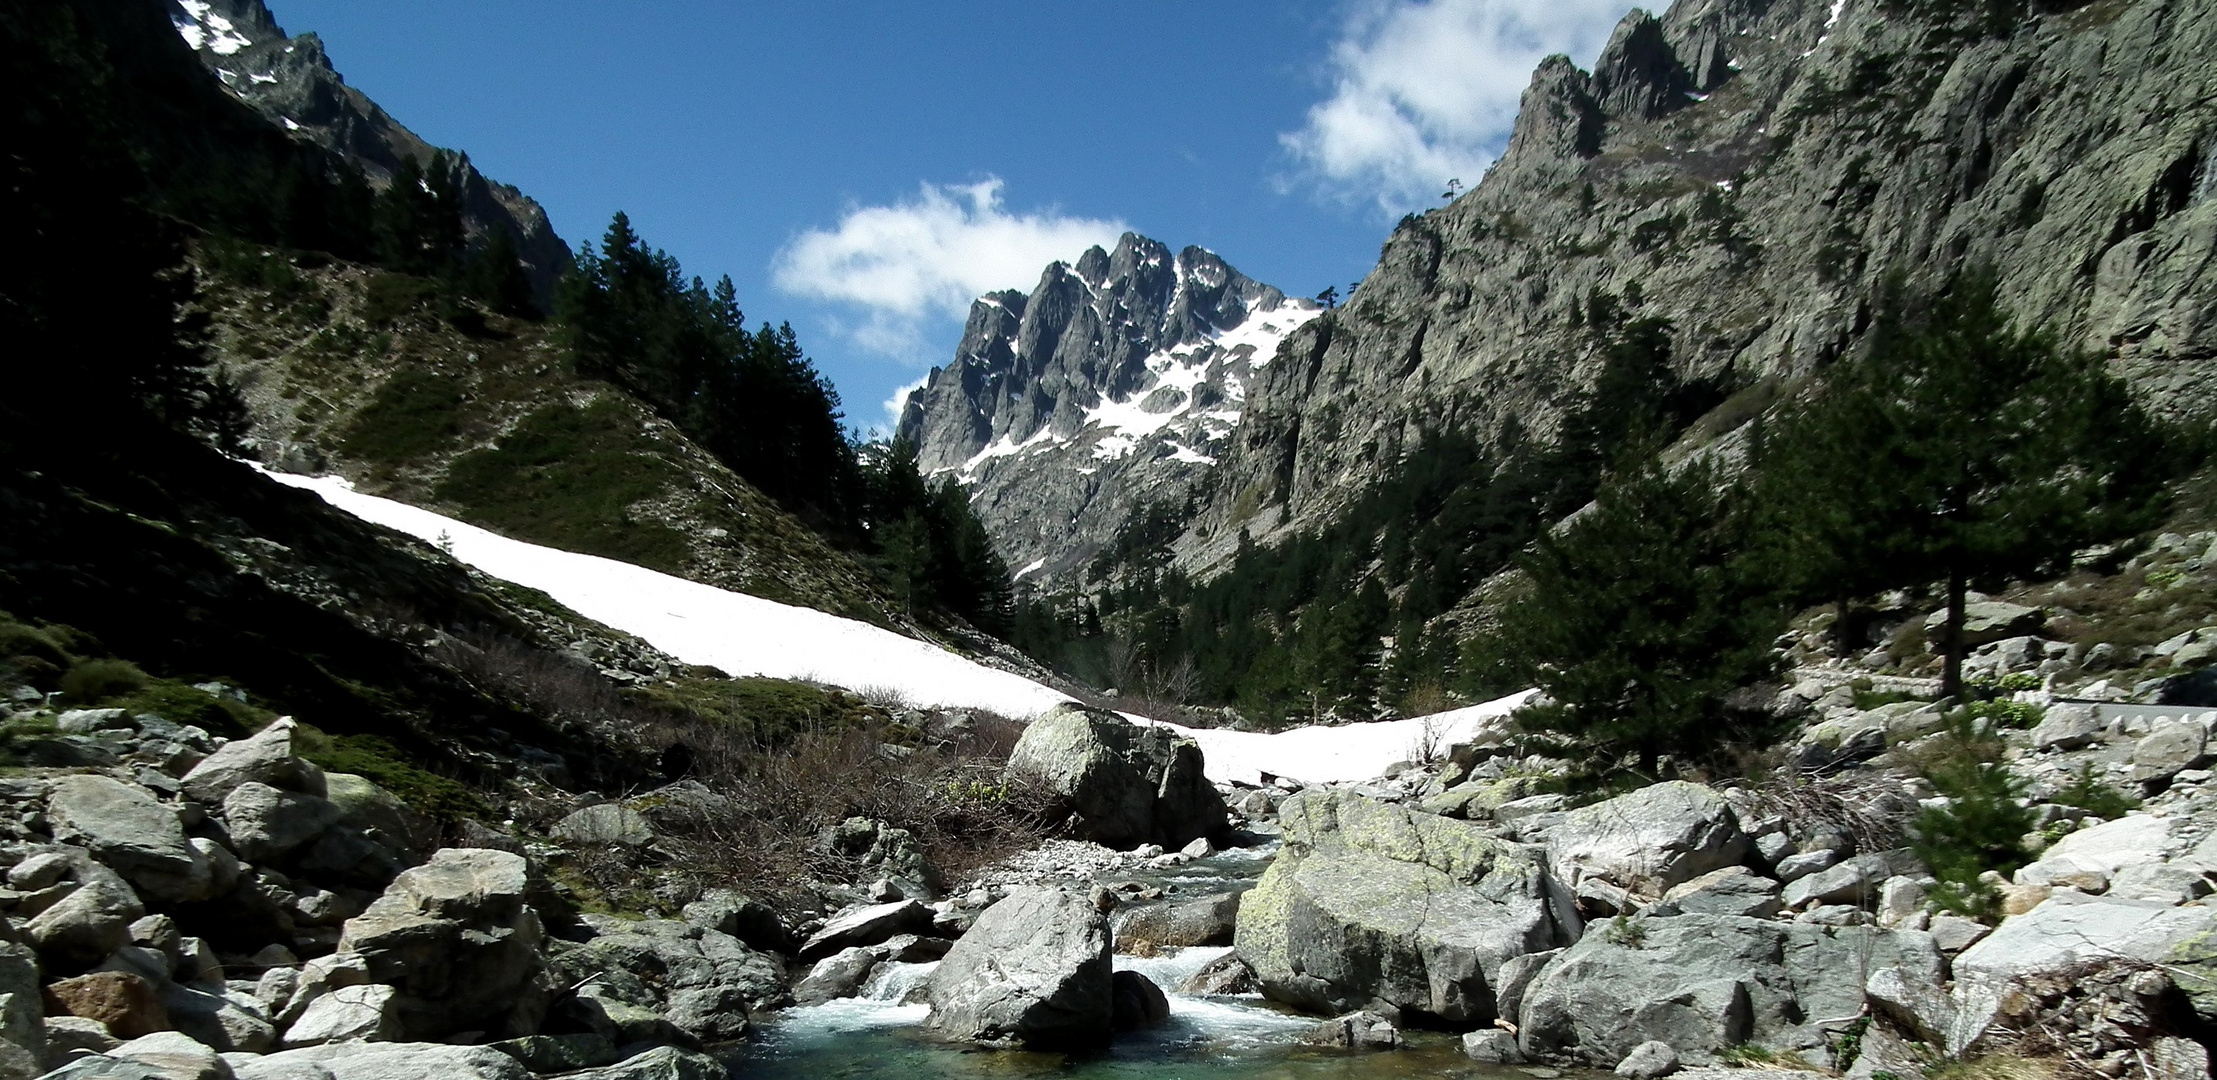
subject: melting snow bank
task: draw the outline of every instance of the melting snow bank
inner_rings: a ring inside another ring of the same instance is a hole
[[[359,493],[343,477],[304,477],[267,473],[275,481],[314,492],[342,511],[443,547],[456,559],[492,576],[542,591],[583,616],[634,635],[685,663],[715,666],[731,674],[812,680],[857,690],[888,688],[921,705],[983,708],[1022,719],[1034,716],[1067,699],[1063,694],[1017,675],[989,668],[947,650],[861,622],[709,586],[621,562],[520,542],[404,503]]]
[[[1529,690],[1484,703],[1443,713],[1398,720],[1296,728],[1272,733],[1190,728],[1162,723],[1195,740],[1203,749],[1206,775],[1213,781],[1259,784],[1264,771],[1310,783],[1353,782],[1377,778],[1393,763],[1423,758],[1426,745],[1442,753],[1450,743],[1482,741],[1506,733],[1507,715],[1537,692]]]
[[[1061,693],[1014,674],[986,667],[950,651],[862,622],[709,586],[617,561],[522,542],[404,503],[359,493],[343,477],[303,477],[265,472],[272,480],[315,493],[340,510],[440,546],[458,560],[486,574],[544,592],[583,616],[631,634],[686,663],[714,666],[731,674],[812,680],[856,690],[889,689],[923,706],[980,708],[1019,718],[1031,718],[1068,699]],[[1392,763],[1419,757],[1421,746],[1480,740],[1502,729],[1507,714],[1530,696],[1531,691],[1427,717],[1263,733],[1169,726],[1201,744],[1211,781],[1256,784],[1264,771],[1314,784],[1375,779]]]

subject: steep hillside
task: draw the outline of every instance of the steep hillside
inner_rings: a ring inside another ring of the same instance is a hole
[[[287,36],[263,0],[166,0],[173,26],[230,94],[291,136],[328,150],[361,171],[373,185],[382,189],[407,162],[428,167],[437,150],[397,121],[337,73],[315,33]],[[553,287],[570,254],[540,206],[514,187],[488,179],[465,162],[461,169],[460,194],[465,225],[472,239],[497,226],[509,232],[542,305],[551,299]]]
[[[1630,323],[1667,320],[1667,362],[1681,377],[1737,394],[1694,429],[1711,438],[1754,416],[1780,386],[1857,347],[1881,276],[1899,269],[1927,287],[1974,259],[2000,268],[2004,298],[2021,316],[2072,344],[2103,352],[2160,411],[2209,413],[2213,387],[2212,172],[2212,10],[2206,0],[2117,0],[2031,7],[1894,0],[1682,0],[1662,19],[1628,15],[1590,75],[1557,56],[1536,71],[1507,152],[1477,187],[1447,207],[1404,220],[1349,303],[1297,331],[1250,387],[1248,414],[1206,486],[1208,496],[1178,546],[1181,564],[1205,574],[1223,569],[1244,534],[1259,542],[1331,521],[1370,485],[1402,469],[1429,429],[1454,429],[1496,446],[1510,433],[1556,435]]]
[[[425,280],[296,253],[218,242],[203,246],[204,301],[213,319],[213,351],[244,391],[253,415],[250,452],[269,465],[295,472],[340,472],[375,493],[450,511],[466,520],[528,540],[628,561],[720,586],[889,625],[892,607],[862,569],[631,396],[604,382],[579,377],[546,324],[451,308]]]
[[[1156,241],[1127,232],[1112,254],[1092,247],[1073,265],[1050,263],[1031,294],[1008,290],[975,300],[956,359],[933,372],[905,406],[898,433],[916,444],[921,468],[956,475],[971,491],[973,508],[1018,576],[1033,584],[1062,583],[1107,543],[1134,508],[1152,504],[1179,507],[1240,423],[1248,384],[1288,333],[1319,314],[1319,306],[1247,278],[1210,251],[1190,246],[1175,254]]]

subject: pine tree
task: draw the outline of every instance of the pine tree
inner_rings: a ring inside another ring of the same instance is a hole
[[[1508,668],[1509,682],[1540,686],[1550,701],[1525,716],[1530,727],[1564,738],[1608,768],[1628,767],[1652,777],[1663,755],[1699,760],[1750,733],[1733,725],[1722,706],[1725,693],[1768,674],[1773,661],[1771,642],[1786,620],[1774,593],[1745,561],[1749,524],[1745,492],[1706,458],[1694,460],[1672,474],[1649,452],[1608,479],[1591,509],[1541,539],[1519,563],[1529,582],[1524,599],[1508,607],[1483,651]]]
[[[2098,357],[2064,348],[2046,334],[2016,329],[1999,303],[1994,273],[1976,268],[1961,275],[1923,311],[1912,310],[1898,281],[1890,286],[1866,356],[1830,369],[1806,400],[1786,410],[1760,447],[1757,463],[1792,557],[1785,561],[1813,600],[1882,588],[1942,583],[1945,595],[1943,695],[1960,695],[1966,591],[2061,571],[2080,548],[2146,527],[2159,518],[2171,464],[2163,435]]]

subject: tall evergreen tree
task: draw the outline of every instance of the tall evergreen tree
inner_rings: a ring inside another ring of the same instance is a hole
[[[1549,701],[1526,716],[1530,727],[1568,739],[1603,764],[1653,776],[1663,755],[1700,759],[1750,733],[1734,726],[1722,707],[1725,694],[1770,672],[1773,639],[1786,623],[1775,591],[1748,564],[1747,494],[1704,457],[1671,474],[1648,452],[1605,482],[1591,509],[1541,539],[1520,564],[1530,582],[1526,597],[1509,607],[1483,649],[1492,662],[1507,666],[1511,682],[1541,687]]]
[[[2158,519],[2170,470],[2163,435],[2098,356],[2061,347],[2050,335],[2016,328],[1998,301],[1996,276],[1988,269],[1967,270],[1922,311],[1912,308],[1898,280],[1890,286],[1866,356],[1830,369],[1804,401],[1786,410],[1759,450],[1758,465],[1805,585],[1828,592],[1943,583],[1947,611],[1938,644],[1944,653],[1943,694],[1961,694],[1966,591],[2063,570],[2074,550],[2138,530]]]

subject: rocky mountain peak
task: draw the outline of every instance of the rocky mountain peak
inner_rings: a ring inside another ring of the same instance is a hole
[[[231,94],[293,137],[320,145],[358,167],[375,187],[388,183],[404,159],[428,165],[437,149],[398,122],[359,90],[347,85],[331,63],[321,40],[312,33],[288,37],[262,0],[169,0],[170,19],[182,37]],[[496,226],[509,230],[542,303],[551,298],[552,286],[569,257],[568,248],[553,230],[542,207],[514,187],[491,180],[465,162],[462,188],[464,225],[473,238]]]
[[[1277,289],[1245,277],[1212,251],[1190,246],[1178,251],[1137,233],[1125,233],[1112,251],[1091,247],[1073,263],[1049,263],[1031,292],[1001,291],[975,300],[953,362],[933,372],[905,406],[898,432],[915,443],[924,469],[958,476],[973,489],[974,504],[1013,565],[1048,574],[1073,565],[1106,541],[1131,507],[1167,499],[1182,502],[1190,485],[1238,423],[1248,375],[1272,358],[1279,340],[1320,311],[1313,301],[1289,299]]]
[[[1597,63],[1593,77],[1594,96],[1608,115],[1634,120],[1652,120],[1688,103],[1693,82],[1665,35],[1663,23],[1644,9],[1633,9],[1619,22]]]

